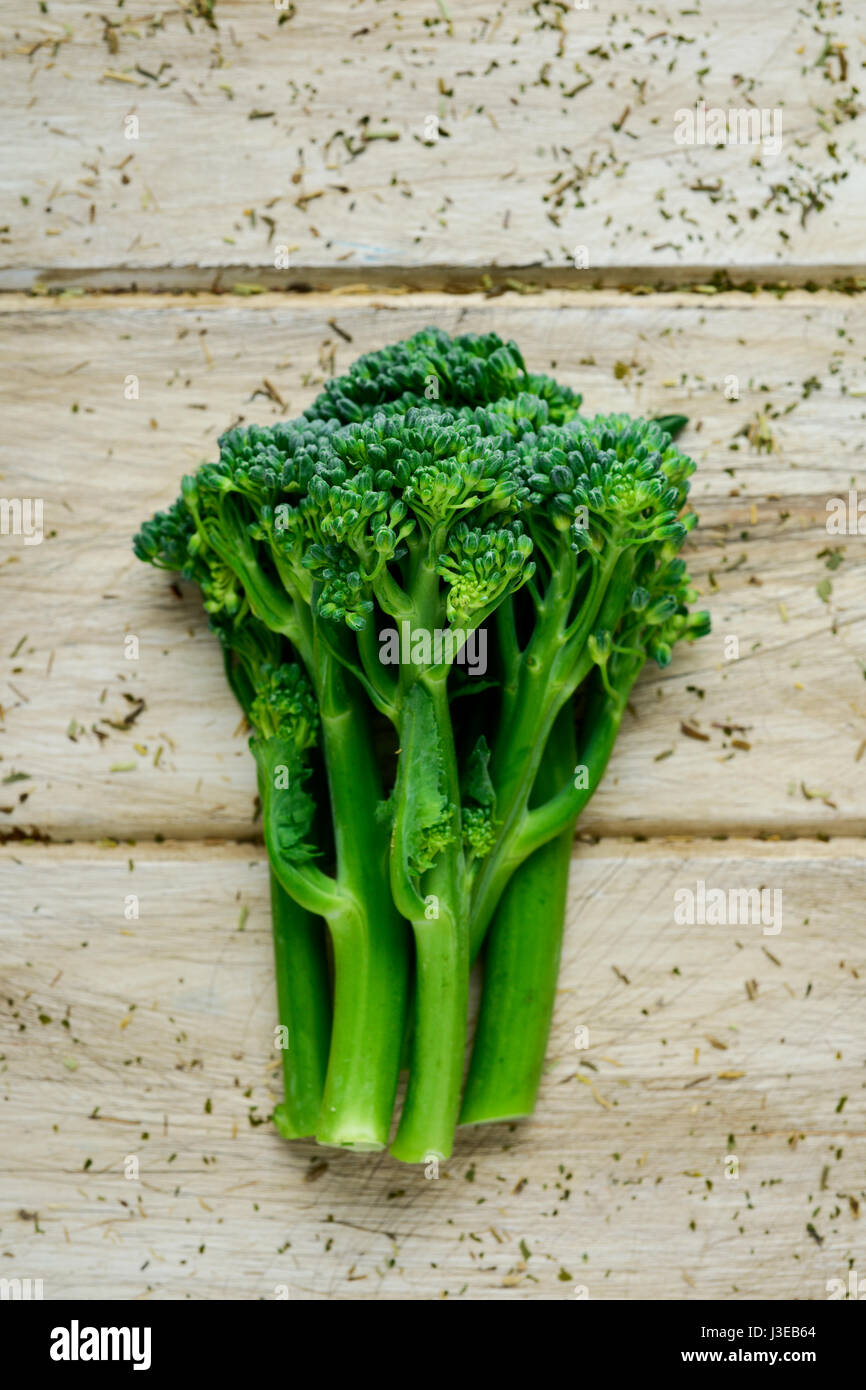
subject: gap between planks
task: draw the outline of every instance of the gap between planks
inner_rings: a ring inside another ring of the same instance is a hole
[[[782,863],[803,860],[835,862],[847,859],[866,860],[866,846],[862,837],[848,835],[824,839],[805,835],[773,836],[765,839],[747,835],[705,836],[658,834],[645,836],[609,835],[588,841],[576,836],[571,858],[601,860],[615,855],[623,859],[652,859],[680,855],[705,859],[776,860]],[[112,839],[103,841],[83,839],[45,842],[23,840],[0,843],[0,866],[27,863],[34,867],[69,862],[118,864],[133,859],[142,862],[207,862],[215,859],[246,863],[268,859],[262,841],[207,837],[185,840]]]
[[[408,314],[417,309],[450,311],[461,301],[466,313],[494,312],[614,309],[648,311],[713,309],[736,312],[766,310],[817,311],[860,310],[861,293],[866,290],[866,267],[861,288],[844,288],[841,282],[812,288],[777,281],[776,285],[723,287],[705,283],[688,286],[660,285],[656,287],[540,285],[529,290],[511,287],[493,292],[473,283],[454,291],[440,287],[353,281],[315,288],[284,288],[265,286],[258,293],[236,292],[229,286],[214,291],[213,286],[165,288],[138,287],[128,289],[70,286],[46,294],[0,289],[0,319],[21,315],[70,315],[88,312],[132,313],[159,310],[290,311],[302,314],[344,303],[347,308]],[[534,360],[528,363],[532,370],[544,370],[544,363]],[[479,331],[471,324],[452,331]]]
[[[585,294],[609,289],[631,294],[694,292],[785,292],[794,289],[826,289],[850,294],[866,291],[866,263],[854,262],[824,265],[794,264],[783,266],[760,264],[733,267],[728,265],[657,267],[641,264],[577,270],[571,267],[530,264],[466,266],[443,264],[424,266],[362,266],[346,267],[296,266],[289,272],[239,261],[235,266],[179,265],[149,266],[0,268],[0,294],[32,293],[35,298],[71,290],[93,293],[129,294],[144,293],[255,293],[261,290],[291,294],[367,292],[389,293],[442,292],[453,294],[484,293],[492,298],[508,292],[535,293],[556,289]]]

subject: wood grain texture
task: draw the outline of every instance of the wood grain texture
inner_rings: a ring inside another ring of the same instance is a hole
[[[46,1298],[274,1298],[282,1285],[292,1298],[365,1299],[572,1299],[581,1285],[591,1298],[825,1298],[826,1281],[865,1265],[860,1205],[864,1200],[864,908],[861,842],[805,846],[673,841],[651,845],[602,844],[576,849],[561,986],[539,1105],[531,1122],[461,1131],[455,1154],[434,1180],[391,1159],[283,1143],[266,1123],[280,1083],[272,1040],[275,1017],[265,863],[250,848],[171,845],[135,856],[83,846],[6,849],[0,853],[0,959],[2,963],[0,1246],[3,1276],[43,1278]],[[673,918],[674,892],[699,880],[723,889],[763,885],[783,892],[782,930],[770,937],[758,926],[680,926]],[[139,896],[139,920],[123,917],[128,894]],[[123,1176],[128,1157],[139,1159],[138,1180]]]
[[[321,284],[385,267],[392,278],[422,270],[438,284],[459,278],[460,270],[500,266],[539,274],[587,263],[573,278],[579,282],[642,269],[692,277],[719,266],[790,279],[849,275],[863,265],[861,215],[864,196],[863,32],[856,6],[782,0],[705,6],[643,5],[631,0],[520,4],[465,0],[446,19],[434,0],[411,0],[397,9],[368,0],[278,6],[267,0],[220,0],[215,6],[183,3],[165,10],[101,12],[82,0],[26,8],[7,1],[0,16],[4,142],[2,288],[26,289],[34,283],[153,289],[250,282]],[[776,155],[754,144],[678,145],[674,137],[678,114],[704,100],[709,108],[780,111],[783,144]],[[291,268],[275,256],[283,246]]]
[[[682,442],[698,463],[693,495],[702,523],[689,545],[691,567],[715,622],[713,636],[678,654],[671,669],[644,672],[606,780],[581,824],[594,833],[858,834],[866,825],[862,746],[866,734],[864,537],[826,534],[827,499],[863,487],[863,313],[858,301],[826,295],[751,300],[743,296],[584,297],[553,293],[531,298],[310,296],[232,305],[208,298],[13,300],[0,307],[0,373],[5,427],[0,449],[3,495],[44,499],[44,542],[30,547],[18,535],[0,538],[3,628],[1,830],[55,838],[254,836],[254,774],[240,722],[195,593],[134,561],[129,542],[140,521],[175,498],[181,474],[214,453],[216,435],[236,419],[267,421],[302,410],[331,370],[343,370],[355,356],[434,321],[450,331],[498,331],[519,341],[530,364],[582,389],[587,407],[647,413],[684,411],[693,421]],[[139,660],[124,659],[124,637],[140,638]],[[125,382],[134,376],[140,397],[125,400]],[[736,377],[740,399],[727,400],[725,386]]]
[[[863,842],[866,825],[866,533],[827,534],[828,499],[864,498],[864,315],[859,296],[718,294],[722,283],[864,284],[863,19],[853,4],[530,3],[183,1],[168,10],[0,3],[0,292],[0,468],[0,1277],[42,1278],[46,1297],[310,1299],[826,1298],[828,1281],[865,1268]],[[583,818],[574,860],[560,989],[539,1106],[531,1122],[464,1131],[437,1180],[389,1159],[282,1143],[267,1120],[280,1090],[266,864],[258,840],[251,757],[195,592],[135,562],[129,538],[234,422],[291,417],[358,355],[429,324],[516,337],[529,363],[581,390],[589,409],[690,415],[683,445],[699,462],[692,495],[703,522],[687,548],[714,635],[642,679],[604,784]],[[783,147],[677,145],[677,113],[697,104],[782,113]],[[674,894],[698,886],[781,891],[783,927],[681,925]],[[43,543],[7,533],[9,499],[43,500]],[[625,297],[597,287],[691,286],[694,292]],[[215,293],[87,295],[86,289]]]

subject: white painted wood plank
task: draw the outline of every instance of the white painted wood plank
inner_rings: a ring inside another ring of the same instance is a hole
[[[864,128],[859,91],[864,57],[862,25],[856,6],[791,6],[787,0],[647,8],[633,0],[498,5],[465,0],[446,22],[433,0],[411,0],[397,9],[365,0],[286,6],[218,0],[209,25],[188,5],[148,13],[102,12],[79,0],[46,8],[6,6],[0,20],[4,144],[2,288],[26,288],[35,282],[166,288],[250,280],[249,271],[278,283],[317,283],[378,268],[422,270],[440,285],[452,267],[508,266],[539,274],[589,261],[577,280],[640,268],[672,275],[720,265],[783,278],[850,274],[863,266]],[[677,144],[678,113],[704,100],[708,109],[767,112],[766,121],[781,120],[782,149],[775,155],[755,144]],[[277,247],[289,248],[290,270],[274,257]]]
[[[293,1298],[573,1299],[578,1284],[594,1299],[825,1298],[827,1280],[863,1267],[864,989],[862,845],[671,843],[577,847],[559,998],[539,1106],[532,1122],[461,1132],[455,1154],[435,1181],[390,1159],[286,1144],[257,1119],[269,1115],[278,1085],[272,1043],[275,1016],[265,866],[259,852],[236,846],[167,846],[134,856],[82,846],[0,852],[0,1124],[0,1253],[5,1277],[43,1278],[45,1298],[271,1298],[282,1284]],[[783,930],[773,937],[752,926],[681,926],[673,920],[674,892],[699,880],[720,888],[765,886],[783,891]],[[139,894],[140,920],[123,919],[124,896]],[[123,1177],[128,1155],[140,1160],[140,1182]],[[587,1049],[573,1047],[578,1027],[589,1029]]]
[[[699,463],[693,495],[703,522],[690,545],[691,565],[715,625],[713,637],[678,655],[668,672],[646,671],[606,780],[582,822],[593,833],[860,833],[866,824],[863,764],[856,760],[866,733],[864,543],[862,535],[827,536],[826,500],[863,488],[863,317],[858,302],[837,296],[624,298],[551,295],[489,301],[433,295],[375,300],[332,295],[234,305],[199,299],[20,301],[0,314],[4,430],[0,454],[3,495],[44,498],[45,541],[31,547],[15,536],[2,537],[3,725],[0,830],[66,839],[104,836],[253,836],[254,775],[238,716],[195,593],[177,599],[168,578],[135,562],[129,542],[140,521],[175,498],[181,474],[213,453],[216,435],[236,418],[265,421],[303,409],[332,366],[343,371],[354,356],[434,321],[452,331],[497,331],[520,341],[529,363],[581,388],[588,406],[648,413],[684,411],[694,422],[682,439]],[[766,430],[775,452],[758,451],[741,432]],[[123,638],[132,632],[142,641],[139,661],[125,660]],[[131,730],[117,729],[141,696],[147,705]],[[124,381],[136,376],[139,400],[124,399]],[[262,393],[264,378],[280,393],[283,409]],[[725,382],[737,377],[740,400],[726,400]],[[709,736],[703,742],[682,734],[683,722]],[[726,659],[731,637],[739,641],[739,660]]]

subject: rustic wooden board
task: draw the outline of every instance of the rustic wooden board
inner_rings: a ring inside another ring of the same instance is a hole
[[[44,498],[46,540],[30,547],[18,536],[2,537],[3,760],[0,781],[0,830],[55,838],[253,836],[254,771],[218,654],[193,591],[178,600],[168,578],[136,563],[129,540],[142,519],[174,498],[181,474],[214,452],[216,434],[236,419],[267,421],[302,410],[330,370],[343,370],[354,356],[434,321],[451,331],[497,331],[517,339],[534,369],[552,368],[595,408],[687,413],[694,422],[682,439],[699,463],[693,494],[703,522],[690,545],[692,569],[714,620],[714,636],[677,656],[668,672],[646,671],[603,788],[585,815],[584,828],[597,833],[860,833],[866,824],[866,793],[859,756],[866,735],[864,537],[826,535],[826,500],[863,486],[863,313],[858,301],[829,295],[622,298],[551,293],[532,298],[307,296],[228,304],[212,298],[12,299],[0,306],[0,372],[4,419],[0,471],[5,495]],[[130,729],[118,728],[141,695],[148,705]],[[140,659],[124,659],[127,634],[140,637]],[[125,400],[124,383],[134,375],[140,398]],[[707,742],[684,735],[682,723],[699,727]],[[725,399],[731,376],[739,381],[739,400]],[[739,660],[726,659],[730,637],[739,641]],[[265,394],[268,381],[284,405]]]
[[[863,1266],[864,984],[862,845],[848,840],[829,846],[674,841],[649,845],[602,844],[577,848],[561,985],[539,1106],[532,1122],[461,1131],[456,1152],[435,1181],[383,1155],[355,1155],[282,1142],[266,1124],[279,1084],[273,1048],[274,1003],[265,864],[249,847],[170,845],[135,855],[86,847],[6,848],[0,855],[0,958],[2,965],[0,1244],[3,1276],[43,1278],[45,1297],[274,1298],[281,1285],[296,1298],[574,1298],[578,1285],[592,1298],[825,1298],[826,1281]],[[674,892],[699,880],[723,889],[763,885],[783,891],[783,929],[771,937],[755,926],[680,926],[673,919]],[[138,894],[141,917],[125,921],[124,900]],[[139,1180],[123,1176],[128,1156],[139,1159]],[[585,1050],[575,1051],[575,1028],[588,1028]]]
[[[826,1298],[827,1282],[864,1267],[863,871],[866,630],[863,534],[828,535],[826,502],[863,489],[864,316],[859,297],[720,294],[720,283],[863,286],[865,30],[854,5],[645,7],[634,0],[504,5],[413,0],[404,5],[186,0],[165,12],[48,5],[0,7],[0,118],[4,135],[0,267],[0,294],[0,495],[44,500],[44,543],[0,533],[0,835],[0,1001],[0,1276],[43,1279],[46,1298]],[[390,1159],[282,1143],[266,1121],[280,1090],[265,859],[257,842],[251,757],[196,595],[133,561],[129,537],[234,421],[289,417],[356,356],[428,324],[516,337],[530,362],[581,389],[590,408],[690,415],[683,443],[700,464],[693,495],[702,520],[688,554],[715,633],[640,684],[604,786],[584,816],[575,855],[561,984],[539,1109],[530,1123],[465,1131],[437,1181]],[[676,144],[677,113],[703,99],[709,107],[782,109],[782,151]],[[781,890],[783,930],[678,924],[674,894],[698,886]],[[619,286],[692,286],[692,292],[635,296],[588,290]],[[185,296],[84,294],[89,289],[219,291]],[[128,635],[141,639],[138,660],[124,659]]]
[[[1,287],[24,289],[35,283],[154,289],[249,282],[326,284],[373,275],[439,285],[491,267],[521,268],[532,278],[579,265],[576,282],[703,276],[720,265],[763,277],[839,279],[863,266],[864,128],[861,102],[864,26],[855,6],[729,1],[723,6],[647,6],[628,0],[500,5],[412,0],[398,8],[371,3],[255,4],[224,0],[140,13],[71,0],[45,7],[7,5],[0,19],[5,166]],[[781,111],[783,145],[775,156],[753,144],[679,145],[674,138],[679,113],[704,100],[709,108]]]

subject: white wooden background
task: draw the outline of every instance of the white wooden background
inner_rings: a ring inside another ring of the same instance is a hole
[[[825,1298],[825,1281],[862,1265],[864,908],[860,841],[780,846],[689,841],[607,842],[577,852],[561,988],[538,1112],[529,1123],[467,1130],[438,1180],[381,1155],[361,1156],[281,1141],[262,1120],[278,1095],[266,871],[260,850],[235,846],[32,849],[7,857],[2,904],[17,925],[2,940],[4,991],[11,996],[4,1070],[4,1272],[45,1279],[45,1296],[273,1298],[281,1284],[298,1298],[574,1298],[576,1285],[596,1298]],[[758,928],[681,927],[672,922],[673,891],[700,878],[719,886],[781,886],[786,907],[782,933],[764,937]],[[128,893],[140,896],[139,921],[123,919]],[[589,1029],[588,1050],[574,1050],[577,1027]],[[139,1158],[139,1180],[123,1176],[130,1155]]]
[[[45,499],[45,542],[0,535],[0,1275],[44,1279],[46,1297],[349,1298],[781,1298],[825,1298],[826,1281],[866,1267],[861,1206],[866,1201],[863,834],[866,823],[866,612],[863,535],[827,536],[826,501],[863,487],[864,360],[861,89],[866,33],[853,6],[699,6],[450,4],[298,6],[284,24],[272,4],[179,5],[164,14],[0,4],[0,103],[5,155],[0,187],[0,493]],[[527,1124],[463,1132],[438,1181],[388,1159],[285,1144],[263,1123],[278,1093],[265,865],[256,833],[250,758],[195,596],[133,560],[129,537],[234,421],[288,417],[355,356],[428,324],[516,337],[530,364],[580,388],[590,408],[687,413],[700,523],[688,555],[714,634],[641,681],[604,785],[581,823],[558,1007],[538,1112]],[[671,139],[675,112],[703,95],[710,106],[784,105],[785,148],[774,162],[746,148],[680,148]],[[702,879],[712,886],[781,888],[783,928],[677,926],[673,893]],[[718,292],[732,280],[774,283],[777,292]],[[140,637],[139,661],[125,661],[123,637]],[[575,244],[589,249],[590,270],[572,268]],[[139,896],[140,919],[123,918],[126,894]],[[441,136],[425,145],[424,120],[434,114]],[[288,272],[273,264],[280,244],[291,247]]]
[[[258,282],[359,280],[381,269],[463,281],[495,266],[543,273],[573,265],[575,245],[588,248],[590,274],[641,269],[638,278],[725,266],[785,276],[838,279],[862,267],[863,133],[859,114],[866,32],[856,4],[777,1],[640,5],[634,0],[542,1],[462,0],[459,5],[417,0],[396,7],[369,0],[323,0],[277,9],[272,0],[217,0],[213,27],[194,13],[208,4],[101,11],[86,0],[49,3],[47,15],[18,0],[0,6],[9,223],[3,286],[61,283],[162,288]],[[785,141],[776,157],[742,144],[713,149],[674,143],[676,114],[703,98],[708,108],[781,110]],[[289,248],[291,274],[274,265],[278,246]]]

